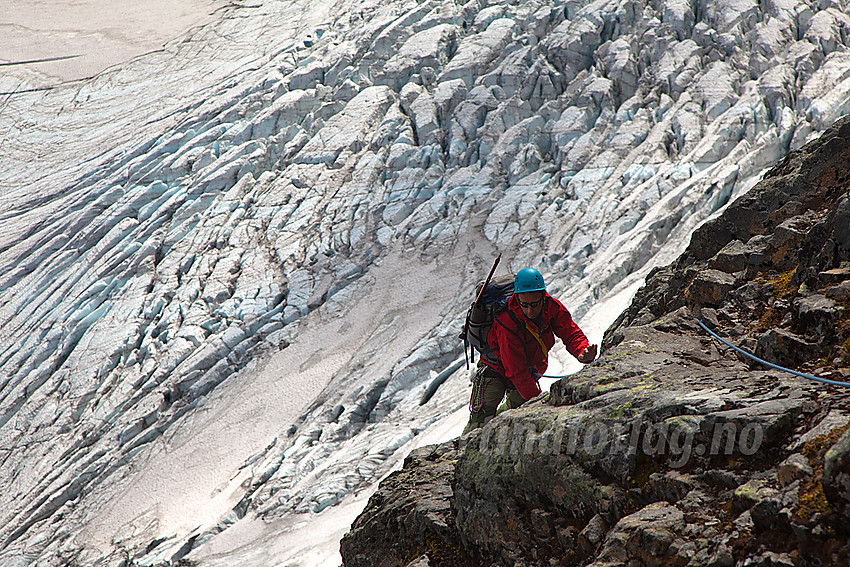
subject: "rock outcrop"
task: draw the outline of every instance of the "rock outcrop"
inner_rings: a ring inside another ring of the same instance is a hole
[[[696,322],[697,318],[729,341],[748,345],[761,355],[827,379],[850,382],[850,313],[846,290],[850,277],[850,119],[844,118],[819,139],[786,157],[753,189],[695,232],[687,250],[672,265],[654,270],[630,306],[607,331],[601,356],[594,364],[552,386],[550,394],[502,414],[482,428],[445,445],[424,449],[384,482],[341,545],[346,567],[370,565],[376,557],[393,557],[381,565],[403,566],[414,560],[432,565],[466,565],[471,556],[477,565],[708,566],[806,566],[847,564],[850,514],[850,391],[759,365],[709,336]],[[405,503],[421,503],[416,509],[398,504],[403,486]]]
[[[223,3],[216,20],[152,53],[85,81],[41,92],[4,71],[0,82],[0,304],[0,565],[167,565],[216,551],[199,549],[242,520],[276,526],[317,514],[374,487],[437,422],[464,406],[464,372],[442,374],[462,357],[456,336],[470,290],[500,250],[506,271],[536,264],[579,320],[610,298],[612,318],[650,269],[678,257],[695,227],[753,186],[769,166],[821,133],[850,109],[850,0],[522,0],[239,0]],[[762,254],[782,275],[794,267],[790,252],[809,259],[770,306],[770,316],[790,321],[740,333],[764,354],[802,365],[836,347],[842,324],[834,314],[848,292],[835,251],[806,249],[802,236],[829,219],[804,215],[816,202],[801,202],[762,250],[756,226],[724,242],[702,235],[717,262],[681,276],[707,319],[725,324],[723,306],[734,293],[757,309],[762,287],[738,285],[743,263]],[[612,493],[613,512],[576,513],[574,526],[594,540],[620,515],[620,497]],[[531,517],[538,530],[567,529],[544,514]],[[249,567],[269,562],[241,557],[220,560]],[[835,459],[834,488],[841,495],[841,459]],[[467,485],[466,496],[474,512],[477,486]],[[647,296],[647,313],[666,311]],[[679,293],[673,280],[658,293]],[[757,250],[743,259],[739,246]]]

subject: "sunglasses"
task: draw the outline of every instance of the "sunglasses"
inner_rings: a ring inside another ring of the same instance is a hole
[[[544,298],[542,298],[538,300],[533,302],[524,302],[518,299],[519,305],[524,308],[532,308],[536,307],[542,303],[543,299]]]

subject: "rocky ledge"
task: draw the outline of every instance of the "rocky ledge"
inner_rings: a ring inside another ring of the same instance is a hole
[[[579,373],[553,385],[549,394],[499,416],[484,428],[445,444],[421,449],[407,458],[404,468],[387,478],[341,543],[344,566],[564,565],[621,566],[805,566],[846,564],[850,546],[850,390],[759,365],[708,335],[695,320],[700,320],[719,335],[768,360],[833,381],[850,381],[850,119],[845,117],[819,139],[788,155],[752,190],[695,233],[687,251],[670,266],[653,271],[631,305],[607,332],[599,360]]]

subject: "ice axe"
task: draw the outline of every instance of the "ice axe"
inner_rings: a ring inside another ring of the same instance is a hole
[[[493,265],[475,301],[475,305],[480,305],[484,294],[500,261],[501,255],[500,253],[495,260]]]

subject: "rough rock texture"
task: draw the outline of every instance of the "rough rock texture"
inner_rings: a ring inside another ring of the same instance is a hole
[[[434,563],[473,567],[476,563],[464,551],[454,529],[455,514],[450,505],[451,485],[458,454],[456,443],[441,444],[413,451],[405,460],[403,470],[394,472],[382,482],[378,491],[371,497],[371,502],[378,504],[359,517],[353,528],[361,530],[365,537],[346,544],[348,565],[366,567],[388,567],[394,565],[420,565],[424,553],[430,565]],[[397,535],[389,540],[389,545],[376,554],[373,542],[384,539],[389,533]]]
[[[668,267],[658,268],[648,275],[645,289],[613,325],[606,345],[617,344],[619,327],[646,323],[685,307],[724,335],[753,346],[758,356],[783,365],[819,371],[823,375],[841,378],[850,366],[850,325],[841,283],[850,280],[847,264],[850,258],[850,121],[843,119],[818,140],[790,154],[749,193],[728,206],[722,216],[703,225],[694,234],[685,253]]]
[[[434,423],[464,405],[464,372],[443,374],[461,355],[456,336],[473,285],[500,250],[505,272],[536,264],[579,320],[607,299],[618,297],[615,313],[651,268],[678,257],[693,229],[751,186],[781,157],[815,137],[850,109],[849,0],[569,0],[334,0],[237,0],[223,4],[216,21],[92,80],[35,92],[4,71],[1,77],[0,127],[0,564],[13,565],[176,563],[243,518],[271,524],[286,516],[318,513],[373,486]],[[732,246],[711,266],[679,276],[697,301],[725,324],[723,307],[734,292],[757,311],[764,284],[738,287],[737,267],[763,256],[781,275],[806,260],[768,311],[783,326],[761,340],[772,324],[740,332],[770,355],[836,349],[844,319],[810,328],[846,296],[839,248],[805,248],[814,226],[846,240],[846,207],[821,218],[839,162],[811,200],[789,200],[788,210],[734,233],[749,255]],[[721,229],[694,240],[712,256],[730,241]],[[528,518],[542,534],[550,524],[546,499],[529,496],[539,511]],[[198,449],[179,462],[163,464],[201,430]],[[777,199],[802,193],[803,181],[778,189]],[[601,519],[584,536],[590,543],[601,534]],[[769,244],[756,236],[777,223]],[[647,296],[650,322],[658,298]],[[591,516],[576,512],[576,530]],[[210,477],[198,480],[186,462]],[[662,290],[663,270],[650,280]],[[607,526],[616,518],[598,511]]]
[[[702,566],[846,565],[850,519],[850,389],[829,386],[752,363],[705,333],[694,320],[697,316],[730,340],[758,345],[772,332],[771,352],[823,376],[850,382],[850,314],[840,300],[827,300],[850,261],[847,214],[850,199],[850,118],[844,118],[819,139],[782,160],[753,190],[695,233],[687,251],[671,265],[654,271],[627,311],[607,331],[601,358],[586,369],[553,385],[550,394],[499,416],[483,428],[460,439],[448,500],[455,515],[454,531],[444,536],[447,544],[461,539],[463,550],[485,565]],[[382,539],[371,536],[368,517],[392,517],[391,497],[373,500],[341,545],[345,565],[352,564],[350,550],[372,544],[375,556],[382,556]],[[404,530],[380,534],[390,545],[416,547]],[[424,469],[418,483],[432,482]],[[802,356],[798,345],[811,345]]]

